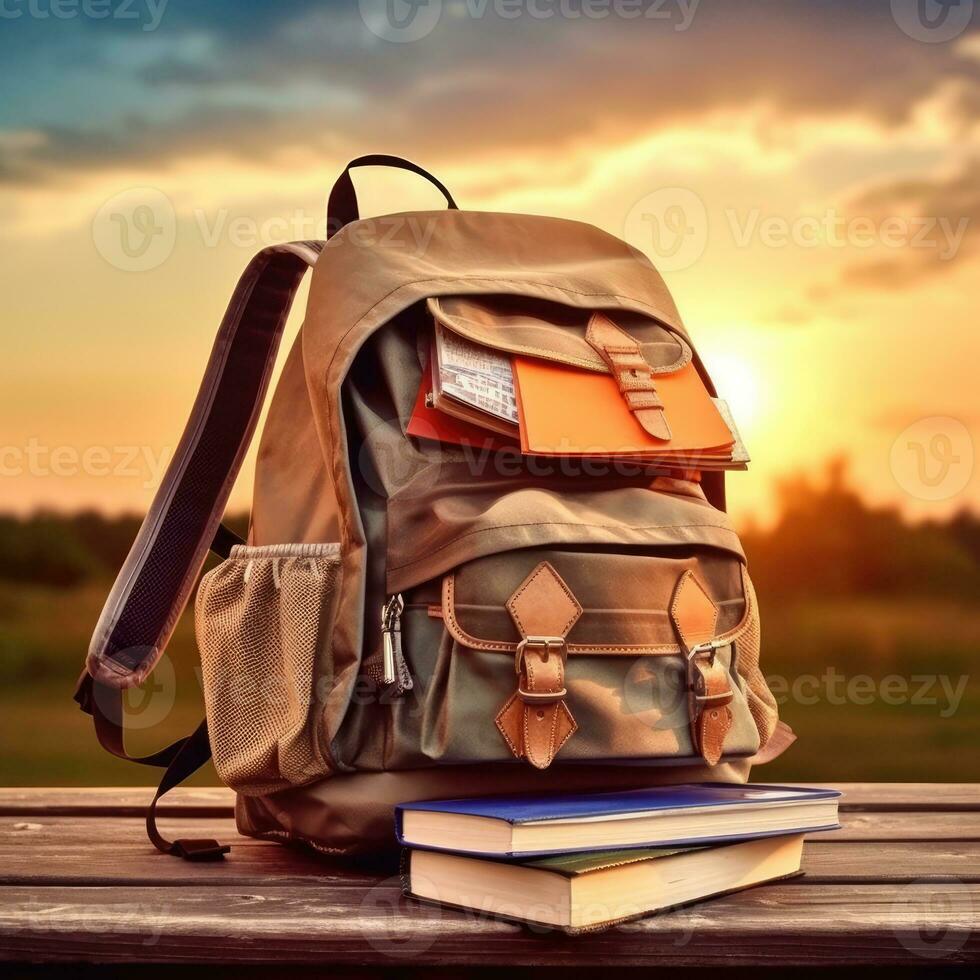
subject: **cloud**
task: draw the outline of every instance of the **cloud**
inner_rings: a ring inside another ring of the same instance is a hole
[[[849,213],[867,219],[884,238],[889,221],[905,243],[883,255],[880,247],[869,258],[847,264],[840,273],[840,283],[845,286],[892,291],[910,287],[951,272],[961,262],[971,260],[980,250],[980,159],[970,158],[953,172],[931,176],[899,179],[881,183],[853,197],[849,204]]]
[[[965,94],[956,111],[969,117],[980,97],[980,65],[966,41],[957,46],[916,44],[897,29],[884,4],[766,0],[749,5],[700,2],[688,31],[655,20],[534,18],[472,17],[481,4],[444,3],[444,16],[427,39],[398,45],[375,38],[360,20],[356,4],[182,4],[172,0],[158,31],[144,38],[86,29],[57,39],[63,57],[48,60],[52,73],[32,80],[44,117],[17,121],[43,136],[34,147],[0,148],[0,181],[29,183],[74,178],[83,171],[149,161],[164,166],[190,154],[219,152],[249,160],[268,158],[277,149],[332,147],[339,153],[383,148],[464,165],[519,153],[557,157],[586,141],[609,145],[722,111],[764,103],[776,120],[861,114],[885,126],[901,125],[916,102],[954,80]],[[90,85],[103,96],[85,113],[60,109],[61,93],[76,85]],[[35,30],[38,45],[55,42]]]

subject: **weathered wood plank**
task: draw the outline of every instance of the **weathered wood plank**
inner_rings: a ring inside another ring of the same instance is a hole
[[[980,810],[980,783],[799,783],[795,785],[839,789],[844,795],[841,804],[842,811],[867,810],[952,812]]]
[[[152,787],[98,787],[32,788],[0,788],[0,816],[74,815],[99,817],[108,815],[123,816],[143,816],[156,790]],[[225,787],[177,787],[165,796],[158,806],[158,813],[163,815],[197,817],[224,817],[233,815],[235,794]]]
[[[96,885],[121,883],[175,885],[249,884],[328,881],[339,884],[371,885],[377,878],[377,871],[388,865],[376,862],[373,868],[360,864],[333,862],[319,855],[239,836],[230,818],[214,819],[187,818],[171,824],[188,837],[212,837],[232,845],[232,852],[224,861],[202,868],[158,854],[146,840],[142,820],[130,818],[104,818],[96,824],[70,817],[32,818],[0,818],[0,884]],[[953,876],[967,882],[980,881],[980,842],[918,840],[913,848],[903,841],[847,840],[844,831],[813,835],[806,849],[806,883],[830,881],[908,881],[939,876]]]
[[[334,886],[236,888],[227,886],[166,889],[131,887],[99,888],[5,888],[0,906],[0,958],[46,960],[273,963],[369,963],[381,965],[467,964],[653,966],[843,963],[933,964],[975,962],[980,956],[980,932],[977,928],[980,886],[948,884],[889,886],[823,885],[803,888],[790,884],[766,886],[589,935],[571,938],[455,911],[426,906],[401,898],[394,878],[368,889],[338,888]]]
[[[911,846],[905,843],[891,842],[837,842],[815,839],[808,842],[804,850],[804,868],[807,883],[852,882],[881,882],[910,883],[921,880],[948,878],[964,883],[980,883],[980,844],[973,842],[918,842]]]
[[[154,790],[149,787],[71,787],[67,788],[0,788],[0,816],[65,815],[103,816],[108,814],[120,816],[140,816],[152,797]],[[867,811],[904,811],[961,812],[980,811],[980,784],[960,783],[913,783],[901,784],[841,783],[834,786],[845,794],[841,804],[842,812]],[[190,817],[219,817],[233,814],[234,793],[225,787],[179,787],[165,796],[159,807],[160,813]],[[830,787],[825,783],[798,783],[802,786]]]
[[[829,835],[836,841],[898,841],[945,840],[980,841],[980,811],[946,812],[941,813],[920,811],[842,811],[840,815],[841,829]],[[812,839],[821,839],[828,835],[815,834]]]
[[[927,813],[914,810],[886,811],[853,811],[841,810],[841,829],[830,834],[833,840],[888,841],[949,840],[980,841],[980,812]],[[231,812],[206,813],[202,816],[196,811],[209,808],[204,799],[197,799],[189,807],[178,801],[176,810],[163,810],[164,826],[170,818],[181,818],[181,823],[174,825],[174,832],[186,836],[217,836],[237,835]],[[62,815],[58,806],[45,811],[31,805],[28,813],[5,814],[0,805],[0,820],[35,822],[65,821],[57,826],[77,829],[79,840],[93,838],[93,828],[77,822],[77,814]],[[105,836],[105,821],[120,817],[139,820],[138,838],[143,839],[142,822],[144,810],[130,793],[147,793],[149,798],[150,790],[126,791],[124,810],[129,813],[103,813],[97,808],[99,836]],[[182,821],[216,819],[221,830],[194,835]],[[217,794],[228,794],[229,790],[212,790],[216,797],[215,807],[220,810]],[[816,834],[813,839],[828,839],[828,834]],[[0,790],[0,799],[7,793],[23,791]],[[93,790],[93,793],[117,792],[121,791]],[[242,836],[242,843],[251,840]]]
[[[331,882],[340,887],[350,884],[368,887],[379,879],[371,864],[330,861],[314,852],[238,835],[232,818],[192,818],[160,823],[164,833],[177,832],[190,838],[214,838],[233,847],[223,861],[202,865],[189,863],[157,852],[147,839],[142,819],[106,817],[98,821],[81,821],[73,817],[0,818],[0,885],[26,884],[95,886],[116,884],[173,886],[188,885],[315,883]],[[391,871],[391,860],[384,865],[373,864]]]

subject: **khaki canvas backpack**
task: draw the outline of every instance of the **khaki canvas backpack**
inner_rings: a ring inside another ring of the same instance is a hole
[[[137,761],[166,769],[147,821],[156,847],[194,860],[218,857],[227,849],[213,841],[165,841],[153,821],[156,799],[212,756],[220,778],[237,792],[237,826],[247,835],[305,843],[328,854],[354,854],[393,846],[392,807],[396,802],[451,796],[632,787],[659,782],[740,781],[789,742],[759,665],[759,613],[739,539],[725,512],[723,474],[605,465],[454,446],[405,434],[427,363],[433,322],[494,350],[614,375],[629,407],[646,428],[670,424],[656,391],[657,378],[692,360],[709,390],[714,391],[660,275],[640,252],[593,226],[549,217],[460,211],[442,184],[407,160],[377,155],[352,160],[329,195],[327,239],[266,247],[250,262],[231,299],[185,433],[96,628],[76,699],[94,716],[99,740],[124,758],[122,692],[149,676],[192,594],[210,548],[225,560],[201,578],[196,600],[196,631],[202,659],[207,719],[194,734]],[[260,443],[247,544],[220,525],[224,508],[257,422],[291,301],[310,267],[313,273],[305,320],[276,387]],[[448,210],[359,219],[351,167],[396,166],[428,178],[446,196]]]

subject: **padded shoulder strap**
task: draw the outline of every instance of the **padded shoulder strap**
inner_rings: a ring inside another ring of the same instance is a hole
[[[325,243],[312,241],[270,246],[257,254],[244,271],[223,318],[190,419],[160,487],[109,596],[92,639],[86,667],[96,681],[117,689],[139,685],[157,663],[189,598],[220,523],[230,493],[257,424],[291,303],[308,268],[314,264]]]

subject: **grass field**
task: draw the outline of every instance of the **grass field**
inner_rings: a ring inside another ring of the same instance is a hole
[[[763,609],[763,666],[784,703],[780,713],[799,735],[798,743],[780,759],[755,774],[769,780],[807,780],[980,781],[980,678],[974,668],[980,648],[980,610],[960,602],[899,599],[815,600]],[[88,585],[67,591],[0,585],[0,730],[3,742],[0,782],[6,785],[126,785],[153,782],[153,772],[111,758],[96,745],[89,720],[71,701],[71,693],[108,585]],[[132,748],[148,750],[192,730],[204,712],[190,617],[184,617],[163,665],[130,715]],[[197,775],[197,783],[217,782],[213,770]]]

